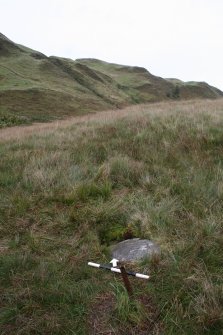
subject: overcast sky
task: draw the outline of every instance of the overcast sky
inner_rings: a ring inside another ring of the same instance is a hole
[[[55,55],[74,59],[79,58],[96,58],[111,62],[129,65],[136,65],[145,67],[154,74],[164,77],[173,77],[185,80],[205,81],[223,90],[223,0],[0,0],[0,32],[16,42],[42,52],[47,55]]]

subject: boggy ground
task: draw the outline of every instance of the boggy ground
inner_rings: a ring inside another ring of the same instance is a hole
[[[56,123],[1,130],[0,157],[0,322],[1,334],[73,334],[78,335],[93,334],[94,324],[99,335],[109,331],[120,334],[163,334],[222,334],[223,299],[222,272],[223,172],[222,168],[223,160],[223,100],[210,101],[206,100],[137,106],[121,111],[107,112]],[[133,301],[129,300],[117,275],[87,267],[87,261],[110,262],[109,245],[128,235],[152,239],[160,245],[162,252],[161,256],[132,265],[132,270],[151,274],[151,279],[147,282],[131,279],[135,294]]]

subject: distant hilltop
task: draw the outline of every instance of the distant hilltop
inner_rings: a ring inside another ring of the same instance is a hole
[[[172,100],[205,98],[212,99],[223,97],[223,92],[216,88],[211,86],[204,82],[186,82],[176,79],[165,79],[153,75],[143,67],[118,65],[95,59],[81,59],[73,60],[54,56],[48,57],[39,52],[15,43],[0,33],[0,116],[5,115],[20,117],[24,120],[35,121],[42,121],[88,113],[92,111],[119,108],[133,104]]]

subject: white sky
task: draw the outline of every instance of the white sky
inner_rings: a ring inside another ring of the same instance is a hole
[[[16,42],[42,52],[47,55],[55,55],[74,59],[79,58],[96,58],[111,62],[129,65],[136,65],[145,67],[154,74],[164,77],[175,77],[186,81],[190,80],[205,81],[223,90],[223,0],[0,0],[0,32]]]

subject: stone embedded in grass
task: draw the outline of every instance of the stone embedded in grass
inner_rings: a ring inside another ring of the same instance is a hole
[[[148,257],[148,258],[155,254],[159,254],[160,252],[160,247],[155,243],[149,240],[144,240],[137,238],[132,238],[134,239],[129,239],[121,242],[115,245],[112,249],[112,257],[117,259],[120,261],[137,261],[143,258]]]

